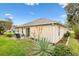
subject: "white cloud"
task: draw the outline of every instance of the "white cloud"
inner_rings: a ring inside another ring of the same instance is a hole
[[[37,5],[39,5],[39,3],[23,3],[26,5],[32,6]]]
[[[8,13],[5,13],[5,16],[10,16],[12,14]]]
[[[64,14],[60,16],[63,18],[68,17],[66,16],[68,15]]]
[[[59,3],[60,7],[61,5],[62,7],[63,8],[69,4],[66,3]]]
[[[9,19],[13,19],[13,17],[11,16],[8,17]]]
[[[8,18],[13,19],[13,15],[9,13],[5,13],[4,15]]]

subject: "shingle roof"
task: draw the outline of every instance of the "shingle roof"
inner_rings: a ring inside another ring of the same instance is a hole
[[[23,24],[24,26],[28,26],[39,25],[48,24],[55,23],[55,22],[49,19],[45,18],[42,18],[35,20],[31,22]]]
[[[34,26],[39,25],[52,24],[53,23],[58,24],[63,26],[65,26],[61,24],[52,20],[45,18],[41,18],[36,20],[35,20],[31,22],[29,22],[19,26],[19,27],[26,26]]]

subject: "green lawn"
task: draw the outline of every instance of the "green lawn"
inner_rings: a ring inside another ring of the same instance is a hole
[[[79,42],[78,42],[76,38],[75,40],[75,34],[73,33],[71,33],[69,43],[68,45],[71,49],[73,53],[73,55],[77,55],[76,56],[78,55],[79,57]]]
[[[73,53],[73,55],[77,55],[76,56],[78,55],[79,57],[79,44],[77,40],[73,38],[70,38],[69,44],[68,45],[71,49]]]
[[[34,49],[36,44],[33,40],[29,39],[20,39],[22,40],[18,39],[14,40],[15,39],[3,36],[0,36],[0,56],[27,56],[31,55],[31,57],[34,51],[32,50]],[[77,55],[79,56],[79,44],[76,39],[73,38],[73,36],[71,36],[68,46],[73,54],[74,55],[78,56]],[[61,50],[60,51],[62,54]],[[60,44],[62,44],[61,42]],[[41,41],[41,43],[42,43],[42,42]],[[44,42],[44,44],[45,44],[45,43]],[[46,46],[47,46],[47,45],[46,44]],[[39,47],[39,46],[38,45],[38,47]],[[40,48],[41,48],[41,47],[40,46]],[[58,47],[58,49],[59,49],[59,48]],[[52,53],[53,53],[53,52],[52,51]]]
[[[34,46],[34,44],[32,40],[28,39],[24,40],[26,39],[22,40],[24,39],[20,40],[14,40],[14,39],[2,36],[0,38],[0,56],[20,56],[31,55],[32,51],[32,49]]]

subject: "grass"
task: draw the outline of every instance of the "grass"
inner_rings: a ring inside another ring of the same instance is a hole
[[[79,44],[77,40],[75,38],[75,34],[71,32],[70,39],[68,45],[70,47],[73,54],[73,55],[78,56],[79,56]]]
[[[31,39],[27,39],[17,40],[19,39],[15,40],[12,38],[7,37],[3,36],[0,36],[0,56],[28,56],[33,54],[33,50],[35,47],[36,42],[35,44],[34,41],[30,40]],[[68,45],[68,46],[71,50],[73,54],[73,55],[77,56],[78,55],[79,57],[79,44],[77,40],[75,39],[73,34],[71,34],[70,39]],[[63,44],[64,43],[65,45],[65,42],[60,42],[57,44]]]
[[[79,57],[79,44],[77,40],[73,38],[70,38],[70,39],[68,46],[72,49],[70,50],[74,53],[72,54],[77,56],[78,55]]]
[[[0,38],[0,56],[24,56],[31,55],[32,51],[32,49],[34,46],[34,45],[33,41],[29,39],[25,40],[24,39],[20,40],[14,40],[11,38],[6,37],[2,36]]]

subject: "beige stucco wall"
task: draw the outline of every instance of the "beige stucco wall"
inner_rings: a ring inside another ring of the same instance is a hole
[[[16,28],[16,32],[19,32],[21,35],[22,31],[22,28]]]
[[[40,38],[44,38],[49,39],[47,40],[51,42],[52,40],[52,26],[50,25],[46,25],[48,26],[40,26],[30,27],[30,36],[34,38],[38,39],[38,36]]]
[[[56,43],[60,40],[61,40],[65,32],[66,33],[67,32],[67,28],[66,28],[59,25],[54,25],[53,30],[53,42]],[[60,36],[58,32],[60,31]],[[59,31],[59,26],[60,26],[60,30]]]
[[[59,25],[41,25],[43,26],[36,26],[30,27],[30,37],[38,39],[38,37],[41,38],[45,38],[51,43],[56,43],[62,38],[64,34],[67,30],[66,28]],[[26,28],[23,28],[23,32],[26,36]],[[19,33],[22,34],[22,28],[19,28]],[[60,26],[60,37],[58,34],[59,30],[59,26]]]
[[[22,28],[20,27],[18,28],[16,28],[16,32],[19,32],[19,34],[22,34]],[[23,29],[24,29],[24,28],[23,27]]]
[[[37,26],[33,27],[30,27],[30,36],[36,38],[38,38],[38,35],[41,37],[39,38],[45,38],[51,43],[57,43],[63,36],[65,32],[66,34],[67,29],[59,25],[48,25],[46,26],[39,26],[35,27]],[[38,33],[39,30],[37,29],[41,27],[42,28],[42,32],[39,32],[42,34],[39,34]],[[59,30],[59,26],[60,26],[60,35],[58,35]]]

